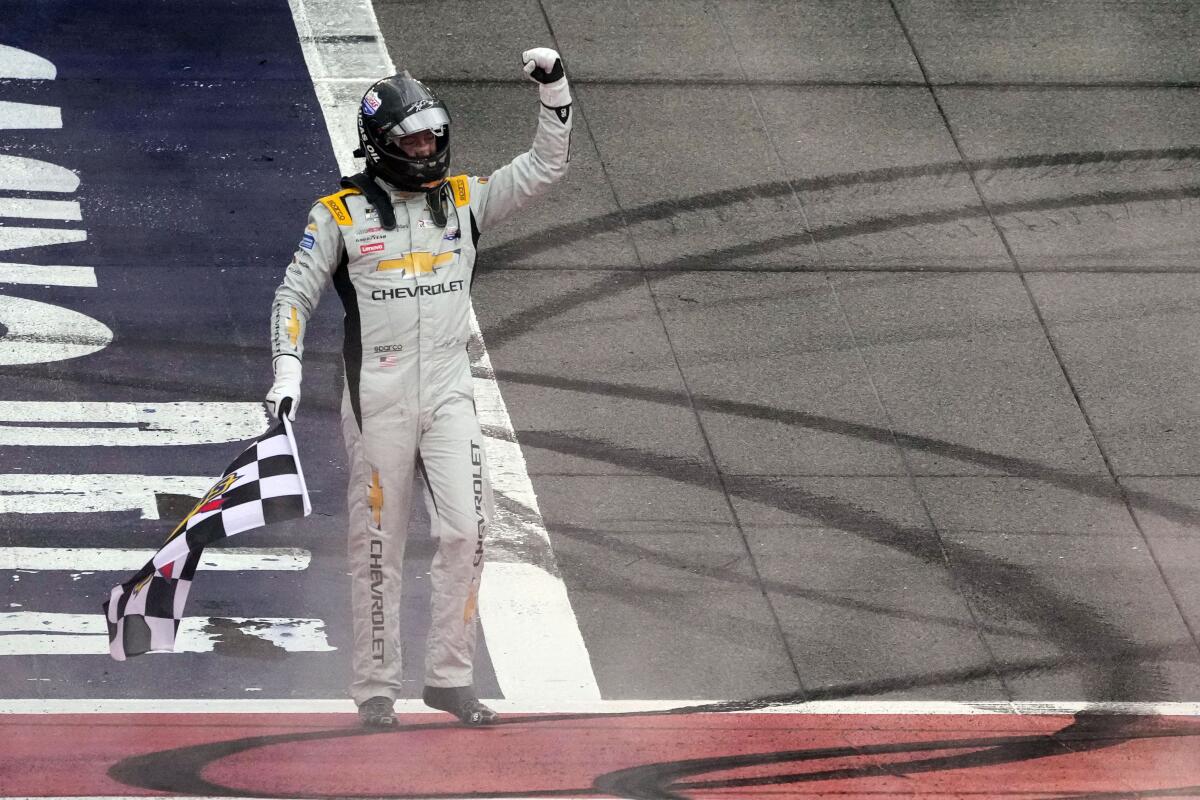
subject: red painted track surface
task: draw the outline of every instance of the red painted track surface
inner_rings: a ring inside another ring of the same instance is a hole
[[[263,796],[496,796],[841,797],[1135,797],[1135,793],[1200,798],[1200,719],[1179,717],[1098,717],[987,715],[820,715],[708,714],[511,717],[495,729],[475,730],[449,725],[443,715],[406,715],[399,731],[364,735],[351,715],[146,714],[8,715],[0,720],[0,786],[6,796],[77,796],[182,794],[253,794]]]

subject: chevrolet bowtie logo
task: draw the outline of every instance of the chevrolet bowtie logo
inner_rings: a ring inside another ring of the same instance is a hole
[[[478,587],[473,585],[470,590],[469,594],[464,607],[463,622],[468,623],[474,619],[477,609],[478,595]]]
[[[293,347],[297,347],[298,338],[300,331],[300,323],[298,317],[298,312],[295,307],[291,307],[290,316],[286,326],[286,329]]]
[[[381,527],[381,513],[383,505],[383,493],[378,470],[373,470],[371,483],[369,487],[368,497],[368,501],[372,514],[375,527]]]
[[[452,251],[436,254],[423,251],[414,251],[401,258],[383,260],[377,263],[377,271],[398,270],[404,270],[410,275],[430,274],[438,267],[451,262],[459,252],[458,248]]]

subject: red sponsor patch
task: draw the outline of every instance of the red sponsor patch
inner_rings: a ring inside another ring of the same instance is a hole
[[[369,244],[360,246],[360,253],[365,254],[377,252],[384,250],[385,244],[381,242]]]

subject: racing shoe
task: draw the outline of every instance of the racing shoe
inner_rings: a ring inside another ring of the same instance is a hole
[[[425,686],[422,698],[424,703],[433,708],[451,713],[467,726],[480,726],[494,724],[499,721],[499,715],[493,710],[480,702],[475,696],[471,687],[433,687]]]
[[[394,711],[394,704],[391,698],[384,696],[373,696],[359,706],[359,714],[362,725],[369,728],[385,728],[394,727],[397,723]]]

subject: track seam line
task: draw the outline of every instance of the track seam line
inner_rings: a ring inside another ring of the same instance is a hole
[[[984,625],[967,599],[963,586],[954,574],[941,532],[937,527],[923,495],[918,489],[907,453],[900,444],[895,425],[887,409],[864,353],[858,342],[848,314],[837,290],[832,271],[827,269],[820,271],[844,325],[871,389],[877,405],[884,417],[891,444],[903,464],[909,485],[919,503],[930,529],[936,538],[947,577],[951,580],[957,594],[973,625],[976,638],[988,658],[992,676],[1011,702],[1014,697],[1003,675],[997,657],[983,633]],[[801,212],[803,223],[812,243],[821,249],[812,233],[799,191],[791,177],[787,175],[786,164],[752,90],[750,96],[786,181]],[[717,16],[731,41],[732,36],[718,10]],[[738,56],[739,67],[746,72]]]
[[[723,87],[736,88],[786,88],[809,89],[875,88],[924,89],[928,86],[939,88],[1007,91],[1014,89],[1041,91],[1090,89],[1095,90],[1192,90],[1200,88],[1200,82],[1192,81],[1113,81],[1107,82],[965,81],[925,82],[898,80],[833,80],[777,79],[751,80],[748,76],[744,79],[702,78],[614,78],[588,77],[570,78],[573,85],[624,87],[686,87],[709,88]],[[460,74],[447,76],[427,75],[422,78],[432,83],[461,86],[521,84],[525,79],[496,76],[465,77]],[[319,43],[325,40],[317,38],[312,40]]]
[[[708,435],[695,403],[692,392],[685,376],[658,299],[646,271],[646,266],[631,230],[614,183],[609,175],[602,153],[589,125],[587,130],[603,174],[621,218],[621,226],[633,250],[643,282],[652,303],[695,422],[723,496],[729,514],[742,542],[748,562],[776,629],[782,647],[792,668],[799,689],[804,695],[808,693],[800,673],[795,656],[784,632],[778,612],[765,589],[762,575],[749,543]],[[556,49],[559,44],[543,0],[538,0],[539,8]]]
[[[791,660],[799,682],[801,691],[807,694],[797,659],[781,621],[779,613],[766,588],[760,568],[725,482],[726,475],[722,474],[714,452],[712,456],[726,495],[727,502],[744,543],[765,601],[771,610],[776,622],[783,645]],[[771,134],[769,125],[752,89],[746,93],[763,128],[763,134],[772,149],[780,172],[786,176],[787,169],[777,144]],[[740,72],[749,81],[749,76],[719,4],[713,3],[711,8],[726,37]],[[811,235],[811,226],[804,203],[791,180],[787,177],[786,181],[805,231],[809,233],[809,242],[818,253],[822,249]],[[702,425],[698,410],[697,422]],[[689,389],[689,402],[693,402]],[[705,432],[706,444],[708,438]]]
[[[894,0],[888,0],[899,25],[916,59],[931,97],[962,162],[967,168],[969,179],[1011,262],[1050,349],[1109,475],[1121,499],[1127,514],[1144,545],[1156,569],[1185,629],[1191,637],[1193,645],[1200,655],[1200,639],[1185,612],[1179,596],[1165,572],[1160,558],[1133,508],[1126,488],[1121,481],[1110,456],[1102,442],[1097,429],[1070,374],[1044,314],[1030,285],[1027,274],[1016,255],[1003,228],[998,224],[990,204],[983,193],[976,174],[939,98],[934,84],[930,81],[927,69],[917,50],[915,43]]]
[[[661,304],[648,275],[642,275],[673,360],[689,409],[692,414],[712,469],[720,487],[725,506],[743,547],[746,559],[763,602],[769,613],[781,647],[791,667],[800,693],[805,696],[810,694],[800,669],[798,660],[784,628],[780,614],[767,589],[763,574],[731,494],[726,477],[721,467],[708,432],[696,403],[664,315]],[[731,49],[742,73],[746,74],[738,53],[731,43]],[[793,197],[803,220],[805,216],[802,204],[793,191]],[[750,99],[761,122],[763,116],[751,94]],[[718,7],[713,9],[724,30],[724,22]],[[803,222],[806,231],[809,226]]]

